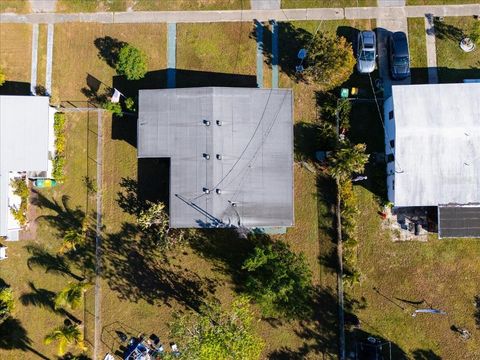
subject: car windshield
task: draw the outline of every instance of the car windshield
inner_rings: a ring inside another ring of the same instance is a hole
[[[409,61],[409,58],[407,57],[395,57],[394,61],[394,65],[399,66],[401,66],[408,65]]]
[[[372,51],[362,51],[360,55],[360,60],[366,61],[370,61],[374,60],[374,52]]]

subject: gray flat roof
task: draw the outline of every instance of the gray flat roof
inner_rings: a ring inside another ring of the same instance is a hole
[[[170,173],[170,226],[174,228],[196,227],[237,226],[241,225],[246,227],[293,226],[293,140],[292,91],[287,89],[225,88],[217,87],[144,90],[139,91],[138,158],[171,158]]]
[[[9,172],[14,171],[47,171],[48,161],[48,144],[49,98],[38,96],[0,96],[0,236],[7,236],[7,230],[8,202]]]
[[[480,204],[480,83],[459,83],[457,84],[408,85],[393,86],[393,103],[395,127],[395,165],[394,200],[396,206],[436,206],[440,204]]]

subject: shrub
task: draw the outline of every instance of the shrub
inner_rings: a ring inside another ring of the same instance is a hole
[[[130,97],[125,100],[125,106],[127,110],[133,111],[137,110],[135,108],[135,100],[132,98]]]
[[[102,108],[112,113],[112,114],[121,116],[123,113],[122,114],[122,109],[120,103],[114,103],[109,101],[102,103]]]
[[[193,359],[200,360],[211,360],[215,359],[230,360],[252,360],[259,359],[265,342],[256,334],[254,323],[254,315],[250,308],[247,298],[239,298],[234,300],[231,306],[231,310],[222,310],[218,304],[209,304],[201,307],[200,312],[181,316],[175,316],[175,320],[170,325],[173,337],[178,338],[182,351],[177,358],[185,360]],[[174,359],[174,356],[166,355],[166,359]]]
[[[21,201],[19,209],[9,208],[13,216],[18,222],[22,226],[26,225],[27,221],[28,200],[29,194],[29,190],[25,179],[21,178],[17,178],[14,180],[12,180],[11,185],[13,189],[14,194],[20,197]]]
[[[65,127],[66,117],[64,113],[56,113],[54,119],[55,150],[55,154],[54,158],[52,162],[53,163],[52,176],[56,181],[60,183],[64,181],[65,152],[66,141],[65,134]]]
[[[311,48],[307,54],[304,77],[308,82],[321,83],[326,90],[335,88],[345,82],[352,74],[356,61],[353,53],[352,46],[344,37],[338,36],[334,36],[321,32],[317,32],[313,38]]]
[[[2,68],[0,68],[0,86],[1,86],[5,83],[6,79],[6,77]]]
[[[14,305],[13,293],[10,287],[4,287],[0,289],[0,324],[4,320],[9,317],[14,309]]]
[[[276,242],[269,245],[259,245],[255,248],[253,253],[247,258],[243,264],[242,269],[246,271],[245,289],[257,301],[258,301],[264,315],[270,317],[302,318],[309,315],[311,312],[310,302],[312,290],[311,279],[311,274],[303,254],[299,255],[292,252],[284,242]]]
[[[130,45],[126,45],[121,48],[119,54],[119,58],[117,66],[117,71],[119,75],[125,75],[128,80],[136,80],[140,79],[144,77],[147,71],[147,59],[145,53],[138,49]]]

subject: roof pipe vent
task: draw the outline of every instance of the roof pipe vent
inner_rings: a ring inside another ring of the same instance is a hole
[[[203,159],[204,157],[207,161],[208,160],[210,159],[210,155],[206,153],[203,154]]]
[[[218,189],[217,187],[216,192],[216,193],[220,195],[222,193],[221,189]]]
[[[219,160],[222,160],[222,155],[220,154],[216,154],[216,158]]]
[[[206,126],[210,126],[210,121],[208,120],[203,120],[203,124]]]
[[[211,191],[207,188],[205,187],[204,186],[203,191],[205,194],[209,194],[210,192]]]
[[[218,126],[222,126],[223,124],[224,123],[220,120],[217,120],[216,123]]]

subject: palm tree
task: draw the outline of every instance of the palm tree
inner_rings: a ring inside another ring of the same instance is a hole
[[[88,220],[85,216],[81,222],[81,225],[77,228],[70,229],[65,232],[63,238],[63,243],[59,251],[61,253],[67,252],[71,250],[76,250],[77,245],[82,245],[86,239],[88,227]]]
[[[368,161],[369,155],[365,154],[366,146],[365,144],[355,144],[357,145],[345,147],[338,150],[336,152],[330,161],[330,167],[329,171],[332,176],[336,179],[340,180],[345,180],[349,178],[353,172],[359,173],[363,173],[365,166]]]
[[[14,308],[14,303],[13,294],[11,288],[7,287],[2,287],[4,288],[0,288],[0,322],[4,319],[5,319],[10,315]]]
[[[87,289],[89,285],[88,283],[80,282],[76,283],[71,283],[61,291],[57,294],[54,300],[54,306],[57,311],[60,308],[68,307],[73,310],[79,307],[82,301],[83,295]]]
[[[47,345],[55,341],[58,341],[58,355],[62,356],[66,353],[66,348],[71,345],[74,345],[83,351],[86,349],[83,342],[83,336],[81,331],[78,326],[73,324],[63,325],[54,329],[44,337],[44,343]]]

